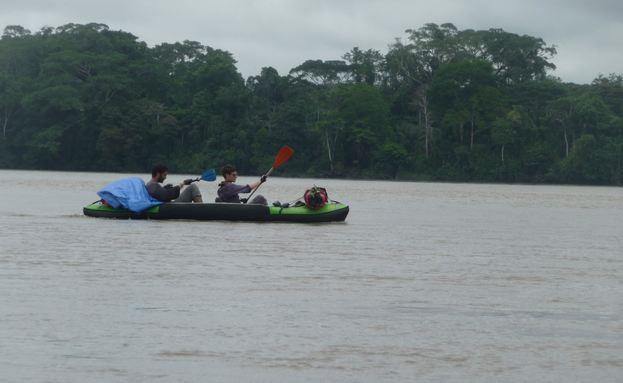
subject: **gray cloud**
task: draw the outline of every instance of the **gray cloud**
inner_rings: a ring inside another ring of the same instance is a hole
[[[623,52],[620,41],[623,36],[623,2],[607,0],[584,1],[578,0],[497,0],[478,0],[472,1],[440,0],[435,3],[421,0],[357,1],[353,0],[331,1],[268,0],[192,1],[187,0],[165,1],[130,1],[110,0],[105,2],[70,0],[61,1],[29,0],[3,0],[0,4],[0,27],[17,23],[35,31],[45,25],[56,26],[71,22],[79,23],[98,22],[133,33],[151,45],[188,39],[232,52],[238,61],[239,70],[246,76],[257,74],[262,66],[273,66],[283,73],[307,59],[336,59],[355,46],[378,49],[384,52],[395,37],[405,37],[404,29],[419,27],[428,22],[442,23],[451,22],[461,29],[503,28],[507,31],[541,37],[548,43],[558,46],[558,54],[554,60],[558,68],[554,74],[566,81],[587,83],[600,74],[623,73]]]

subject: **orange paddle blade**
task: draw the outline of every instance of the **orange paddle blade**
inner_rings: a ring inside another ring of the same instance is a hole
[[[294,154],[294,150],[290,147],[286,145],[286,146],[282,147],[275,158],[274,162],[272,166],[275,170],[276,169],[289,160],[290,157]]]

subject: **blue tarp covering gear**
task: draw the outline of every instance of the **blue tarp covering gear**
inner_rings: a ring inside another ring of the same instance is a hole
[[[107,185],[97,193],[99,197],[105,200],[111,207],[116,208],[122,207],[134,212],[140,212],[154,206],[159,205],[162,203],[149,195],[142,179],[136,177],[132,177],[113,182]]]

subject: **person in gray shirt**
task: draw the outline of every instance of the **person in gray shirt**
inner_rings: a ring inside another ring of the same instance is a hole
[[[224,181],[219,184],[219,188],[217,192],[219,198],[216,198],[216,202],[220,202],[237,203],[246,202],[246,199],[240,199],[239,193],[249,193],[256,188],[262,183],[266,181],[267,176],[263,175],[260,180],[251,184],[241,185],[235,184],[238,175],[235,167],[231,165],[225,165],[221,171]],[[267,199],[261,195],[258,195],[250,201],[249,204],[258,204],[267,205]]]
[[[190,179],[186,180],[175,186],[170,184],[163,186],[161,184],[166,178],[168,174],[168,168],[164,165],[155,165],[152,170],[152,178],[145,185],[149,194],[154,198],[162,202],[187,202],[202,203],[202,196],[197,185],[193,183]]]

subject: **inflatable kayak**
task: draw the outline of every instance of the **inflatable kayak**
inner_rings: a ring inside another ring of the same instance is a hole
[[[349,206],[335,201],[332,201],[319,209],[311,209],[305,206],[281,207],[249,204],[227,203],[167,203],[147,209],[139,214],[125,209],[116,209],[98,202],[94,203],[83,208],[85,216],[108,218],[127,219],[163,219],[210,220],[245,221],[278,221],[307,223],[344,221],[349,211]]]

